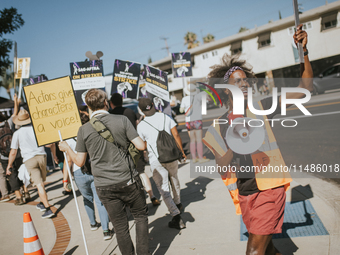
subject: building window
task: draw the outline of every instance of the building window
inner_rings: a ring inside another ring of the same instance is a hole
[[[335,13],[331,13],[327,14],[324,16],[322,16],[321,23],[321,31],[329,29],[337,26],[337,12]]]
[[[271,38],[270,40],[271,35],[271,32],[263,34],[262,34],[258,36],[258,48],[262,48],[268,46],[272,45],[271,44]]]
[[[231,55],[235,55],[241,53],[242,51],[242,41],[240,41],[232,43],[230,48],[231,54]]]
[[[312,29],[312,23],[310,22],[305,23],[303,24],[303,28],[302,29],[306,31]],[[295,26],[290,27],[288,29],[288,33],[289,35],[293,35],[294,34],[296,30]]]
[[[208,57],[208,55],[209,54],[206,53],[202,54],[202,58],[205,59],[209,58]]]
[[[216,51],[212,51],[212,56],[217,56],[218,54],[219,53],[215,50]]]

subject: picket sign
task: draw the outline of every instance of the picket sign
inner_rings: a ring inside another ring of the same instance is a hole
[[[66,152],[63,152],[65,160],[68,173],[69,176],[73,194],[78,216],[83,238],[86,254],[87,255],[89,255],[87,245],[82,222],[79,209],[78,202],[77,203],[75,188],[72,180],[71,173],[69,166]],[[59,136],[60,137],[60,141],[63,141],[60,130],[58,130]]]

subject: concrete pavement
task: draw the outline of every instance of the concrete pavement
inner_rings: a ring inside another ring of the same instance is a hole
[[[149,208],[149,224],[150,252],[156,254],[245,254],[246,242],[240,240],[240,217],[235,214],[235,210],[228,192],[221,180],[207,177],[190,178],[190,170],[189,163],[179,166],[179,177],[181,184],[181,193],[182,203],[185,207],[185,212],[181,215],[186,223],[187,228],[181,231],[167,228],[167,224],[171,218],[164,203],[157,207],[153,207],[148,197],[147,201]],[[24,212],[30,212],[35,226],[46,254],[63,254],[84,255],[85,251],[73,196],[63,196],[61,179],[63,174],[59,171],[47,176],[47,189],[50,202],[58,212],[58,216],[54,219],[42,219],[39,211],[31,204],[16,206],[8,202],[0,203],[1,246],[0,254],[23,254],[23,232],[22,221]],[[287,194],[287,201],[291,200],[291,193],[295,186],[299,192],[299,199],[304,200],[308,198],[318,216],[330,235],[290,237],[291,238],[273,239],[276,245],[283,254],[340,254],[340,190],[336,185],[303,173],[302,177],[294,179],[292,187]],[[81,196],[77,196],[88,246],[89,254],[120,254],[115,237],[109,241],[104,241],[101,229],[91,231]],[[65,218],[70,230],[70,236],[68,239],[66,231],[67,226],[61,227],[57,225],[61,215]],[[135,242],[135,227],[131,219],[130,224],[132,237]],[[37,200],[36,192],[34,188],[30,192],[33,199]],[[151,176],[148,166],[147,174]],[[312,198],[309,194],[311,190],[313,194]],[[309,189],[305,189],[308,185]]]

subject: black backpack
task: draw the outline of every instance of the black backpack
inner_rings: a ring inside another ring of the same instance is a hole
[[[84,174],[92,175],[91,166],[91,162],[88,152],[87,155],[85,163],[81,168],[81,172]],[[74,137],[73,139],[76,141],[76,140]]]
[[[11,147],[12,138],[13,132],[9,125],[7,120],[6,120],[4,125],[0,128],[0,154],[6,157],[8,157],[10,153]]]
[[[166,117],[164,113],[164,121],[163,130],[159,130],[146,121],[142,120],[144,121],[158,131],[157,141],[156,141],[158,156],[159,154],[158,161],[161,163],[167,163],[172,162],[176,160],[181,159],[182,155],[182,153],[177,144],[173,136],[168,133],[165,129],[165,123]],[[154,149],[153,151],[153,149],[150,144],[150,147],[156,156]]]

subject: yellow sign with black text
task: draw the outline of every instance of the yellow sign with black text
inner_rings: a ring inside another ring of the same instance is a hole
[[[60,78],[23,87],[24,90],[34,130],[38,146],[49,144],[60,140],[58,132],[60,130],[63,140],[78,136],[77,135],[78,130],[81,125],[81,122],[70,78],[70,76]]]

